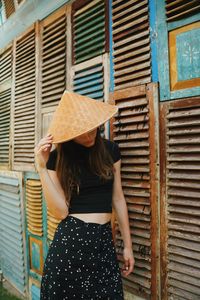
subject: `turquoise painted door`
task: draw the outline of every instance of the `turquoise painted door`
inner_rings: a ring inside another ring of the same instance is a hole
[[[0,255],[1,265],[4,277],[16,287],[22,294],[26,293],[27,278],[26,265],[25,236],[23,204],[22,181],[22,174],[20,173],[9,171],[0,171]]]

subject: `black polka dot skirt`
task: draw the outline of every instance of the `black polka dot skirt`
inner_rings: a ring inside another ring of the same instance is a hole
[[[40,300],[63,300],[72,299],[81,300],[103,299],[124,300],[123,294],[122,280],[112,237],[112,231],[110,222],[104,224],[90,223],[85,222],[73,216],[68,216],[60,222],[55,232],[54,238],[50,246],[44,265],[40,293]]]

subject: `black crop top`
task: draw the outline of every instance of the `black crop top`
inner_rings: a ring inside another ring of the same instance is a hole
[[[77,153],[80,159],[79,158],[81,168],[80,177],[79,193],[73,193],[70,202],[69,209],[69,213],[95,213],[112,212],[112,198],[113,178],[105,181],[102,181],[99,176],[93,174],[87,167],[86,160],[88,153],[89,155],[90,148],[84,146],[77,143],[73,142]],[[112,141],[105,139],[103,139],[107,148],[113,159],[114,163],[121,159],[121,156],[118,144]],[[57,151],[55,148],[50,154],[49,159],[46,165],[47,169],[55,170],[57,155]]]

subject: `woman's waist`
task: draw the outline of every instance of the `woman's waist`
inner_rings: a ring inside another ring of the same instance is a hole
[[[96,213],[69,213],[68,216],[72,216],[77,218],[85,222],[93,223],[104,224],[109,222],[110,220],[111,222],[112,213],[108,212],[104,212],[100,213],[98,212]]]

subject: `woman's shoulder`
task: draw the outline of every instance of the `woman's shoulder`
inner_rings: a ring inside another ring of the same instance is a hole
[[[104,143],[112,157],[113,157],[114,163],[121,159],[121,155],[119,146],[117,142],[113,141],[103,138]]]

